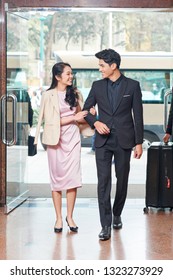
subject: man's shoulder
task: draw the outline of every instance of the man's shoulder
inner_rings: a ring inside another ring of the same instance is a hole
[[[92,83],[95,85],[101,85],[107,83],[107,79],[99,79],[101,80],[96,80]]]
[[[136,80],[128,77],[124,76],[124,79],[130,83],[134,84],[138,84],[140,82]]]

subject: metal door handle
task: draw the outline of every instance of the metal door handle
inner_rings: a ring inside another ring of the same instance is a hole
[[[15,95],[11,93],[6,95],[5,95],[1,97],[1,123],[2,121],[1,130],[2,141],[5,145],[9,146],[13,146],[12,145],[16,144],[17,140],[17,99]],[[8,98],[11,98],[12,100],[12,135],[12,139],[8,140],[6,136],[7,134],[7,102]]]
[[[165,132],[166,132],[167,124],[168,118],[167,120],[168,116],[168,99],[171,94],[172,94],[172,90],[168,89],[170,90],[167,90],[164,96],[164,129],[163,127],[164,131]]]

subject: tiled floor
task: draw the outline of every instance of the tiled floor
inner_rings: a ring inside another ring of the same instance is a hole
[[[49,180],[47,164],[46,152],[41,149],[36,157],[28,158],[27,166],[25,174],[26,179],[32,187],[31,195],[29,199],[19,207],[7,215],[3,214],[3,208],[0,208],[0,259],[5,260],[108,260],[173,260],[173,212],[154,209],[150,209],[149,214],[144,214],[143,209],[145,206],[145,189],[146,167],[147,155],[145,150],[141,160],[131,159],[131,170],[129,178],[129,183],[128,196],[122,216],[123,224],[123,228],[118,231],[112,230],[112,236],[110,240],[106,241],[99,241],[98,236],[101,229],[100,226],[96,190],[96,186],[97,182],[94,156],[89,153],[90,148],[82,148],[82,180],[84,185],[78,192],[78,196],[75,207],[74,218],[79,228],[79,232],[76,234],[69,232],[65,221],[66,213],[66,201],[63,197],[63,215],[64,219],[63,232],[60,234],[55,234],[53,230],[55,221],[55,213],[50,195]],[[40,189],[44,189],[42,192],[43,196],[40,195]],[[37,188],[37,194],[34,192]],[[114,164],[111,168],[114,169]]]
[[[76,222],[79,227],[78,234],[70,233],[65,222],[66,210],[65,199],[63,199],[63,213],[64,219],[63,232],[60,234],[55,234],[53,230],[55,219],[55,214],[51,198],[41,198],[39,199],[31,199],[27,201],[8,215],[4,215],[0,208],[0,259],[3,260],[173,260],[173,213],[169,209],[160,211],[151,208],[148,214],[144,214],[143,210],[144,204],[144,199],[127,199],[122,217],[123,223],[123,228],[118,231],[112,230],[112,236],[110,240],[106,241],[99,241],[98,234],[100,230],[100,226],[98,212],[97,199],[93,198],[84,199],[78,198],[76,204],[74,216]]]

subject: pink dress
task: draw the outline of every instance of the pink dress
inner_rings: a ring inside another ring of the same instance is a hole
[[[79,129],[75,122],[67,125],[61,126],[61,130],[59,143],[55,146],[47,146],[47,150],[49,170],[50,175],[51,191],[60,191],[69,189],[74,188],[81,187],[82,183],[81,174],[81,142]],[[65,96],[65,92],[58,92],[59,103],[60,109],[60,113],[61,117],[65,117],[70,116],[75,114],[76,108],[70,109],[70,106],[64,100]]]

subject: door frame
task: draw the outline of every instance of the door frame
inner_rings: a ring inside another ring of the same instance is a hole
[[[150,8],[148,9],[157,8],[163,8],[169,10],[169,11],[173,9],[173,0],[155,0],[157,1],[143,0],[138,1],[134,0],[122,0],[124,1],[114,0],[115,1],[109,0],[64,0],[59,1],[55,0],[32,0],[28,1],[24,0],[1,0],[0,7],[0,40],[1,44],[0,51],[0,97],[5,94],[6,90],[6,21],[5,14],[6,10],[10,9],[23,8],[29,9],[38,8],[45,8],[49,7],[56,8],[68,7],[89,8],[98,8],[102,7],[109,8]],[[0,139],[0,201],[0,206],[4,206],[6,202],[6,148],[4,144],[3,145]]]

